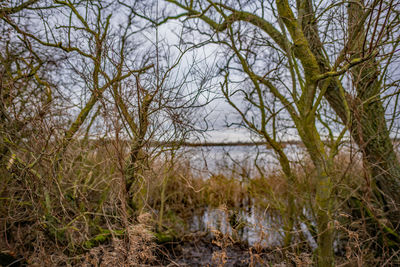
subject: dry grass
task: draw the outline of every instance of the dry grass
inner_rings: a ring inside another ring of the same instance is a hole
[[[279,231],[288,203],[289,196],[294,196],[296,208],[293,244],[285,257],[299,266],[307,266],[312,259],[311,250],[300,230],[300,224],[304,219],[303,210],[310,211],[310,220],[312,220],[313,200],[315,192],[313,167],[309,160],[303,159],[292,166],[296,174],[295,182],[290,182],[278,171],[271,172],[262,177],[238,177],[226,175],[229,171],[221,170],[221,174],[214,175],[207,179],[193,175],[188,163],[177,155],[173,159],[149,161],[148,168],[144,171],[141,183],[146,190],[138,190],[136,197],[142,198],[147,205],[134,216],[127,211],[123,191],[124,167],[126,156],[124,145],[117,143],[95,144],[74,143],[63,157],[60,168],[54,169],[53,153],[50,148],[43,152],[40,143],[32,144],[31,149],[43,154],[42,159],[33,165],[36,159],[29,153],[15,153],[22,161],[8,162],[9,170],[1,168],[0,215],[0,251],[14,255],[32,266],[61,266],[65,265],[110,266],[131,266],[158,263],[156,255],[158,232],[178,238],[189,230],[188,221],[198,210],[207,207],[224,207],[229,211],[252,206],[276,216],[276,231]],[[392,262],[397,256],[386,250],[376,258],[374,246],[370,243],[379,244],[377,236],[370,232],[365,220],[354,217],[354,208],[348,205],[350,198],[367,199],[370,191],[368,180],[364,178],[362,164],[350,154],[343,153],[337,159],[335,172],[336,226],[340,250],[338,263],[359,266],[382,263],[393,257]],[[213,256],[214,264],[223,266],[226,261],[224,251],[231,237],[215,233],[215,237],[222,250]],[[164,210],[163,217],[159,218],[161,204]],[[252,257],[257,258],[257,252]]]
[[[93,248],[85,254],[84,260],[82,266],[104,267],[109,266],[129,266],[150,265],[156,263],[156,258],[154,254],[156,247],[154,235],[151,233],[148,225],[149,221],[149,214],[143,214],[138,218],[139,224],[129,226],[125,239],[113,238],[112,241],[109,245],[103,245]]]

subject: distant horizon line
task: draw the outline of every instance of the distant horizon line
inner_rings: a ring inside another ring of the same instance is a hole
[[[217,142],[211,142],[207,141],[203,142],[179,141],[149,141],[149,145],[153,147],[162,146],[172,147],[176,146],[187,147],[223,147],[234,146],[232,147],[239,146],[260,146],[264,145],[268,147],[272,147],[269,143],[265,141],[239,141]],[[300,140],[289,140],[285,141],[276,142],[285,147],[289,145],[303,145],[303,142]],[[99,141],[102,139],[92,139],[90,141]],[[114,139],[103,139],[103,141],[111,141]],[[131,142],[128,140],[119,140],[125,142]],[[349,140],[343,140],[343,142],[349,142]],[[397,139],[393,141],[398,141]]]
[[[269,143],[265,141],[239,141],[217,142],[211,142],[207,141],[203,142],[178,141],[177,141],[149,141],[149,145],[153,147],[162,146],[166,146],[171,147],[175,146],[188,147],[211,147],[244,146],[258,146],[265,145],[271,147]],[[285,147],[289,145],[303,145],[303,142],[300,140],[289,140],[285,141],[276,142]],[[400,138],[392,138],[392,142],[399,142]],[[347,139],[341,143],[347,143],[351,140]],[[92,139],[89,141],[100,141],[100,139]],[[113,139],[108,139],[102,141],[110,141]],[[128,140],[120,140],[126,142],[131,142]],[[324,143],[328,142],[327,140],[323,140]]]

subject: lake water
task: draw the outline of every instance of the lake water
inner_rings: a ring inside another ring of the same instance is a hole
[[[258,170],[269,171],[280,169],[279,163],[273,150],[263,146],[247,145],[245,146],[231,146],[199,147],[188,147],[182,148],[183,155],[190,164],[190,167],[195,171],[207,176],[226,171],[242,172],[241,175],[251,177],[258,174]],[[298,162],[305,154],[304,148],[297,145],[288,145],[283,149],[291,161]],[[254,167],[259,166],[259,170]]]

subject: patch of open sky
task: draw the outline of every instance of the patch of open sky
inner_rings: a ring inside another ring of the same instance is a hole
[[[206,141],[228,141],[233,142],[237,140],[243,141],[250,140],[250,134],[245,130],[224,127],[230,122],[238,120],[233,109],[223,100],[219,98],[218,85],[221,80],[215,76],[216,71],[215,67],[219,59],[223,54],[217,45],[208,44],[186,52],[171,81],[180,79],[190,69],[199,79],[188,82],[185,88],[186,92],[192,92],[207,82],[210,89],[206,94],[199,96],[198,101],[199,105],[207,103],[211,99],[216,99],[203,109],[197,112],[197,116],[206,118],[208,125],[200,128],[212,130],[206,134]],[[140,54],[154,52],[154,45],[158,38],[160,42],[159,49],[170,52],[170,62],[174,62],[179,52],[198,41],[207,41],[207,37],[185,32],[182,36],[183,29],[181,20],[171,20],[158,27],[156,39],[156,28],[151,27],[141,30],[144,25],[148,25],[144,19],[137,18],[131,30],[134,34],[132,40],[142,45],[135,45],[135,54]],[[71,25],[75,27],[72,31],[68,32],[65,26],[69,24],[70,12],[65,8],[50,11],[44,10],[35,15],[33,11],[25,18],[35,22],[29,25],[28,29],[35,33],[43,32],[43,39],[66,44],[70,43],[89,53],[93,53],[93,46],[88,37],[82,30],[82,24],[72,15]],[[93,88],[88,85],[86,80],[92,69],[87,59],[71,57],[65,67],[65,72],[60,78],[64,84],[60,95],[64,97],[66,106],[71,117],[75,117],[81,108],[87,101],[91,94]],[[398,81],[387,81],[390,85],[385,89],[384,96],[386,103],[387,117],[392,130],[392,137],[397,137],[400,111],[397,97],[393,93],[399,90]],[[105,10],[103,15],[103,22],[108,15],[112,14],[110,31],[116,33],[126,24],[129,10],[126,6],[115,9],[115,5],[110,5]],[[337,21],[336,23],[331,23],[329,29],[332,34],[322,36],[327,43],[328,55],[337,55],[341,44],[335,41],[346,39],[341,34],[341,27],[345,27],[344,22]],[[250,12],[254,12],[258,15],[266,17],[270,21],[276,21],[268,6],[263,2],[248,2],[243,8]],[[165,5],[164,1],[158,1],[159,6],[153,5],[148,10],[144,10],[145,6],[141,6],[141,12],[151,15],[161,16]],[[85,7],[78,7],[78,11],[85,15],[91,27],[96,25],[95,11],[82,13]],[[400,73],[398,59],[388,67],[388,72]],[[319,17],[321,21],[337,18],[332,16],[334,7],[331,12],[321,13]],[[131,68],[136,67],[137,57],[133,56],[128,59]],[[326,8],[322,0],[317,8],[317,13]],[[351,86],[346,76],[343,81],[347,88]],[[318,125],[323,135],[327,134],[322,124]],[[233,75],[232,79],[239,83],[241,77]],[[118,41],[110,39],[108,44],[116,45]],[[111,65],[104,67],[108,72],[112,72]],[[127,6],[136,1],[126,1]],[[341,130],[336,126],[335,134]],[[290,136],[294,136],[296,131],[292,131]],[[103,1],[104,6],[111,2]],[[344,10],[338,10],[341,15]],[[41,19],[46,17],[46,23]],[[333,118],[329,123],[335,123]],[[256,8],[257,3],[262,6]],[[389,47],[383,50],[390,51]],[[171,12],[171,8],[165,12]],[[193,66],[195,60],[197,65]]]

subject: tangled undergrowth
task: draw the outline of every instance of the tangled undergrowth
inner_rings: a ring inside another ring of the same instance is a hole
[[[189,163],[178,157],[150,162],[142,177],[139,190],[135,197],[143,199],[144,206],[133,212],[127,203],[124,193],[123,167],[125,155],[122,146],[106,144],[95,149],[87,149],[86,145],[78,143],[64,157],[62,162],[55,170],[53,160],[43,161],[35,166],[29,154],[15,153],[14,161],[8,162],[2,173],[0,200],[1,226],[0,258],[5,265],[12,263],[33,266],[125,266],[178,264],[192,266],[208,263],[214,266],[229,266],[234,262],[238,266],[264,266],[269,263],[278,266],[310,266],[313,261],[313,242],[316,238],[313,199],[314,195],[312,166],[306,159],[296,166],[297,177],[296,183],[289,183],[279,171],[270,170],[257,177],[234,177],[232,169],[228,168],[210,177],[196,177],[191,171]],[[338,263],[364,266],[396,262],[398,256],[388,247],[382,247],[378,254],[376,247],[382,244],[382,236],[371,230],[366,217],[357,216],[355,206],[359,197],[368,197],[368,188],[362,175],[361,164],[355,163],[343,171],[343,166],[349,166],[349,155],[343,154],[337,162],[336,194],[338,219],[334,226],[337,231],[336,257]],[[205,214],[211,210],[220,210],[222,215],[218,225],[209,225],[204,220]],[[290,245],[286,246],[282,243],[286,233],[282,225],[288,220],[293,220]],[[255,227],[259,227],[257,240],[247,245],[244,235]],[[265,242],[272,233],[280,235],[280,246],[269,247]],[[203,228],[192,229],[194,216],[204,223]],[[295,196],[294,209],[287,210],[289,195]],[[268,228],[260,222],[268,217]],[[370,212],[380,212],[372,204]],[[252,215],[257,214],[256,221],[250,221]]]

